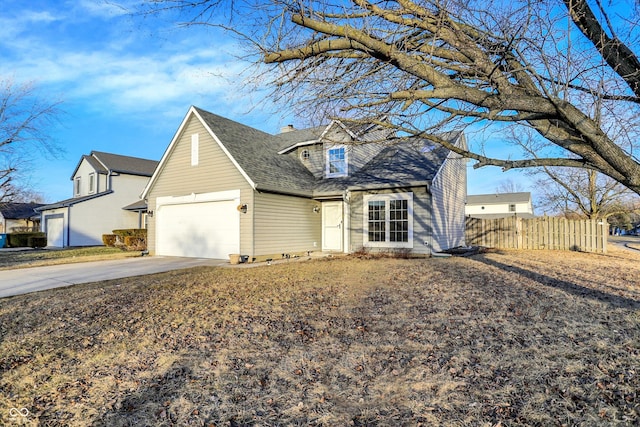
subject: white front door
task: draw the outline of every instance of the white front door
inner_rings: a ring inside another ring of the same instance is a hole
[[[326,202],[322,203],[322,214],[323,234],[322,249],[328,251],[343,251],[343,204],[340,200],[339,202]]]

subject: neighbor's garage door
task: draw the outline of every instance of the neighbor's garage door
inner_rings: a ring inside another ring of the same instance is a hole
[[[63,215],[59,214],[57,215],[45,216],[45,227],[47,239],[47,245],[55,247],[63,247],[64,241],[64,220]]]
[[[239,253],[239,213],[237,209],[237,201],[233,200],[220,201],[163,205],[157,208],[157,232],[156,253],[160,255],[226,259],[231,253]]]

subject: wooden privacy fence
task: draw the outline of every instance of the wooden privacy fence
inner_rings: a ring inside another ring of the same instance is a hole
[[[480,246],[504,249],[559,250],[568,250],[603,253],[607,252],[608,223],[603,220],[568,220],[563,218],[545,217],[526,219],[513,216],[499,219],[488,219],[466,218],[466,244],[470,246]]]

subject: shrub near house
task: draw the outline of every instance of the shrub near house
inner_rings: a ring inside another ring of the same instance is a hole
[[[112,247],[119,247],[125,250],[146,250],[146,245],[147,229],[122,229],[120,230],[113,230],[112,234],[105,234],[102,236],[102,240],[105,246]]]
[[[41,248],[47,246],[47,241],[45,233],[41,232],[23,232],[19,233],[11,233],[7,235],[7,246],[15,248],[18,247],[22,247]]]

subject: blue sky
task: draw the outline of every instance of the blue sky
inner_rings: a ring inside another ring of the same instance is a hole
[[[214,29],[203,27],[178,28],[172,21],[131,15],[128,3],[134,4],[137,0],[84,0],[62,1],[38,0],[2,0],[0,22],[0,79],[12,79],[15,83],[34,82],[41,96],[62,102],[59,123],[47,131],[64,151],[56,157],[37,155],[30,178],[32,187],[44,196],[47,203],[72,197],[71,175],[81,156],[94,150],[159,160],[190,106],[194,105],[272,134],[288,123],[300,126],[290,114],[260,101],[264,94],[248,92],[243,83],[242,73],[248,65],[236,59],[237,49],[232,39]],[[473,170],[469,164],[469,194],[492,193],[505,180],[522,181],[522,174],[515,172],[503,173],[497,168]],[[526,181],[521,185],[528,190]]]

